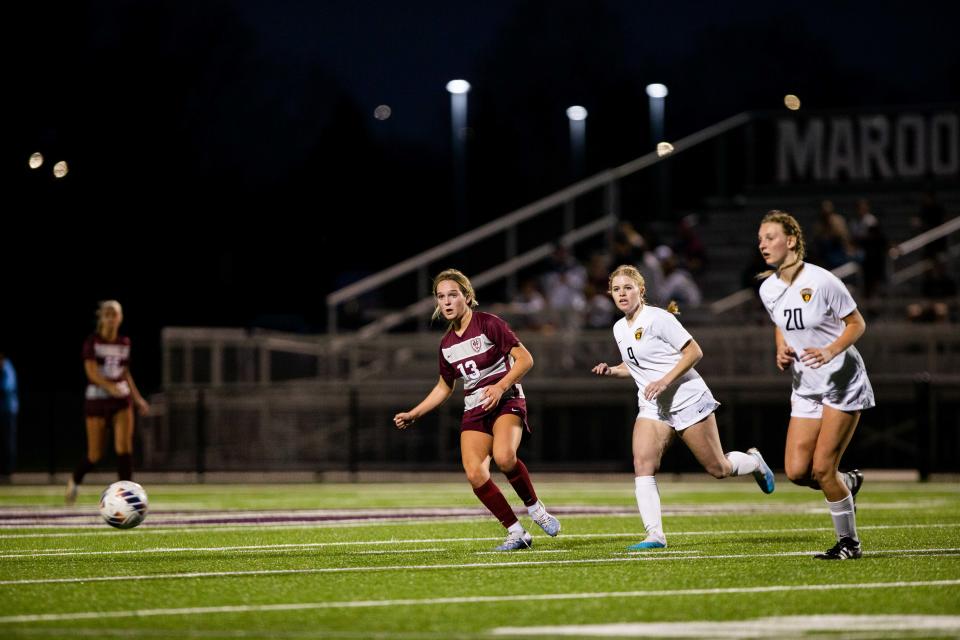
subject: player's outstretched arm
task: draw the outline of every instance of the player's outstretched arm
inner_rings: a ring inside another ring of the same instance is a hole
[[[395,415],[394,422],[397,428],[404,429],[410,426],[422,416],[438,407],[446,401],[452,393],[454,388],[447,384],[441,375],[437,384],[426,397],[415,407],[407,412],[401,412]]]
[[[610,376],[620,378],[629,378],[630,374],[624,362],[612,367],[603,362],[596,365],[591,371],[598,376]]]

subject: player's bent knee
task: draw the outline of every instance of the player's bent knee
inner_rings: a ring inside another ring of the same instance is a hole
[[[810,470],[808,469],[792,469],[788,467],[785,471],[788,479],[794,484],[801,486],[810,486],[813,481]]]
[[[517,461],[516,455],[511,452],[503,455],[494,454],[494,460],[501,472],[505,473],[509,473],[516,467]]]
[[[474,487],[479,487],[486,483],[489,478],[489,472],[484,468],[481,467],[477,468],[465,469],[466,476],[469,483]]]
[[[829,484],[831,480],[836,481],[837,467],[831,464],[832,465],[823,466],[815,465],[812,474],[812,480],[816,483],[821,486],[825,483]]]

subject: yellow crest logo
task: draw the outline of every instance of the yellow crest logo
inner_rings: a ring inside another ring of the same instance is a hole
[[[634,334],[635,340],[639,341],[641,339],[643,332],[643,328],[641,327],[636,330]]]
[[[813,292],[812,288],[803,288],[800,293],[802,300],[806,303],[812,298]]]

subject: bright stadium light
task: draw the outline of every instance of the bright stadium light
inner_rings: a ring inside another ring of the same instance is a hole
[[[66,176],[69,171],[68,165],[66,161],[59,161],[54,165],[53,170],[53,174],[57,179],[62,178]]]
[[[651,98],[665,98],[668,94],[668,90],[666,86],[660,83],[653,83],[646,86],[646,91],[647,95]]]
[[[448,82],[446,86],[447,91],[453,94],[465,94],[470,91],[471,87],[470,83],[468,81],[461,79],[456,79]]]
[[[583,106],[575,105],[570,107],[566,110],[566,114],[568,118],[572,121],[582,121],[586,119],[588,115],[587,111]]]
[[[29,158],[28,164],[31,169],[37,169],[41,167],[44,161],[44,158],[42,154],[38,152],[34,152]]]
[[[784,98],[784,103],[787,108],[791,110],[798,110],[801,105],[799,98],[793,94],[787,94]]]

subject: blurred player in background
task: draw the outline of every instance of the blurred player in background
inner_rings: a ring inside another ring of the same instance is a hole
[[[123,318],[121,305],[115,299],[100,302],[97,312],[96,331],[85,340],[82,351],[85,372],[88,380],[85,396],[85,409],[87,441],[87,453],[78,464],[68,481],[66,499],[68,505],[75,502],[79,486],[85,476],[103,456],[106,442],[107,427],[112,426],[119,480],[132,480],[132,464],[134,421],[131,404],[135,403],[140,414],[145,416],[150,407],[139,392],[129,370],[131,345],[129,337],[118,335]]]

